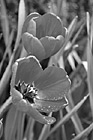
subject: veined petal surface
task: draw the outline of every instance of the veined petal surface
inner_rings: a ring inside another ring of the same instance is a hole
[[[52,66],[47,68],[42,72],[41,73],[36,81],[34,81],[34,84],[35,86],[38,90],[37,98],[42,99],[49,100],[53,100],[62,99],[65,94],[67,94],[70,88],[70,81],[65,71],[66,70],[61,69],[63,68],[54,67],[56,66]]]
[[[37,59],[33,56],[27,56],[29,57],[22,58],[16,61],[17,64],[18,62],[18,66],[16,74],[15,84],[16,84],[20,81],[21,82],[25,81],[23,82],[28,83],[30,84],[35,80],[38,78],[39,74],[39,72],[40,74],[42,70],[43,71],[40,64],[39,63]]]
[[[66,98],[64,96],[62,99],[58,100],[44,100],[35,98],[34,103],[35,101],[35,103],[34,107],[41,112],[47,112],[45,113],[55,112],[62,108],[65,108],[63,107],[67,106],[68,102]]]
[[[39,39],[45,36],[52,36],[56,38],[58,35],[62,35],[62,32],[64,36],[64,30],[65,30],[62,23],[61,19],[55,15],[51,13],[47,13],[42,16],[40,16],[35,19],[36,23],[36,32],[37,30],[36,35]]]
[[[45,58],[45,51],[43,46],[39,39],[30,34],[26,32],[26,33],[23,34],[22,39],[24,47],[28,53],[28,54],[32,54],[32,55],[36,56],[37,59],[41,60]]]
[[[40,14],[36,12],[32,12],[34,13],[29,14],[26,19],[23,25],[22,32],[22,34],[26,32],[27,32],[28,27],[29,25],[29,21],[33,18],[39,17],[40,15]]]

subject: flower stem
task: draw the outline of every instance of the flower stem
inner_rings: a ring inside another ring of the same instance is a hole
[[[2,103],[4,104],[0,107],[0,119],[2,117],[3,113],[7,110],[9,106],[12,102],[12,97],[11,96],[4,102],[6,103]]]

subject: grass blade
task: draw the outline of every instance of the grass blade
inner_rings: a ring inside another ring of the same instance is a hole
[[[8,52],[9,52],[13,39],[14,35],[14,30],[12,30],[11,35],[10,33],[8,44],[3,56],[2,60],[0,64],[0,73],[3,65],[3,63],[4,61]]]
[[[62,138],[63,140],[67,140],[66,133],[64,125],[61,126],[62,132]],[[60,113],[60,118],[62,121],[63,117],[63,110],[61,108]]]
[[[71,117],[73,123],[76,130],[77,135],[78,134],[82,131],[83,131],[83,127],[79,118],[77,112]],[[71,110],[72,109],[74,108],[74,103],[72,97],[71,92],[70,92],[67,97],[68,97],[68,100],[69,104],[66,108],[67,112],[69,113]]]
[[[61,54],[62,53],[65,47],[69,41],[72,36],[74,31],[75,31],[75,28],[77,24],[77,16],[76,16],[71,23],[68,28],[65,42],[61,50]]]
[[[50,125],[44,125],[44,128],[43,126],[42,131],[40,135],[38,140],[45,140],[46,135],[49,133],[50,129]],[[53,115],[52,114],[51,112],[49,116]]]
[[[25,20],[26,13],[24,12],[26,12],[25,8],[25,4],[24,0],[20,0],[18,14],[19,12],[18,17],[18,29],[16,41],[15,46],[15,50],[16,50],[20,41],[22,30],[23,24]]]
[[[18,25],[18,30],[16,42],[14,48],[14,50],[11,56],[11,58],[5,72],[4,73],[2,78],[0,82],[0,97],[7,84],[9,80],[11,75],[11,71],[12,65],[14,59],[15,53],[17,49],[20,42],[21,36],[22,28],[25,18],[25,7],[24,0],[20,0],[19,9],[19,13],[18,20],[19,18]]]
[[[93,123],[91,123],[90,126],[85,129],[79,134],[74,138],[71,140],[81,140],[82,138],[82,140],[86,138],[93,129]]]
[[[73,70],[75,70],[76,66],[75,68],[75,63],[74,59],[72,55],[72,53],[69,53],[68,57],[67,58],[70,65]]]
[[[33,118],[29,117],[28,120],[28,121],[25,132],[24,137],[24,139],[31,140],[32,140],[33,134],[33,129],[35,121]]]
[[[3,34],[6,47],[7,47],[8,42],[9,38],[9,25],[7,13],[5,4],[4,0],[1,0],[1,20],[2,30]]]
[[[45,140],[46,134],[48,134],[50,130],[50,125],[44,125],[44,126],[38,140]]]
[[[13,139],[14,140],[15,138],[16,129],[17,125],[17,121],[18,111],[14,108],[16,107],[12,106],[11,107],[7,115],[5,126],[5,140],[12,140]]]
[[[25,113],[24,113],[20,111],[19,110],[18,118],[17,122],[18,120],[17,133],[17,140],[23,140],[24,129],[24,125]]]
[[[88,13],[87,14],[87,27],[88,39],[87,54],[88,69],[87,73],[88,77],[88,83],[90,98],[90,103],[92,114],[92,118],[93,116],[93,59],[92,48],[93,50],[92,45],[93,34],[93,30],[92,27],[93,29],[93,24],[92,19],[90,22],[90,17]],[[92,18],[93,20],[93,17]]]
[[[72,21],[69,26],[68,29],[68,35],[74,34],[73,33],[75,30],[75,26],[76,28],[78,16],[76,16]]]
[[[59,17],[62,9],[62,6],[63,0],[58,0],[57,3],[57,14]]]
[[[32,123],[31,123],[28,133],[29,131],[28,140],[33,140],[33,136],[34,134],[33,129],[35,122],[34,118],[33,120],[32,118]]]
[[[3,122],[2,124],[3,119],[1,119],[0,122],[0,139],[2,137],[3,133]]]
[[[59,128],[57,127],[60,127],[62,125],[73,116],[73,114],[77,112],[78,109],[82,106],[89,96],[89,94],[83,98],[70,112],[66,115],[65,115],[63,119],[58,122],[51,130],[48,134],[45,139],[46,140],[47,138],[48,137],[55,131]]]
[[[11,96],[4,102],[6,103],[2,103],[4,104],[0,107],[0,118],[1,118],[4,112],[12,102],[12,97]]]

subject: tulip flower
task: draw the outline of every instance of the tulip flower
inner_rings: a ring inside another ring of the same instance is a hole
[[[66,30],[63,26],[61,19],[55,15],[51,13],[47,13],[42,16],[40,14],[36,13],[30,13],[32,14],[28,15],[24,23],[22,33],[22,39],[23,45],[29,55],[30,54],[36,56],[36,58],[40,61],[49,57],[57,53],[61,48],[64,42],[65,38]]]
[[[67,100],[65,96],[68,92],[70,88],[70,81],[65,71],[61,68],[55,67],[56,66],[47,67],[44,71],[42,68],[38,60],[33,56],[29,56],[25,58],[19,58],[21,59],[17,60],[13,66],[13,72],[11,82],[11,91],[12,101],[14,105],[15,105],[17,109],[22,111],[28,114],[36,120],[44,124],[50,124],[54,122],[55,120],[55,118],[48,116],[46,116],[42,115],[42,112],[48,113],[57,111],[62,108],[63,108],[68,104]]]

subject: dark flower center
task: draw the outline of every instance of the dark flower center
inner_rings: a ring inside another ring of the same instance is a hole
[[[37,90],[33,85],[27,84],[23,82],[21,84],[19,81],[17,85],[15,85],[16,90],[17,90],[23,95],[23,99],[27,99],[30,103],[34,103],[34,99],[37,94],[36,93]]]

